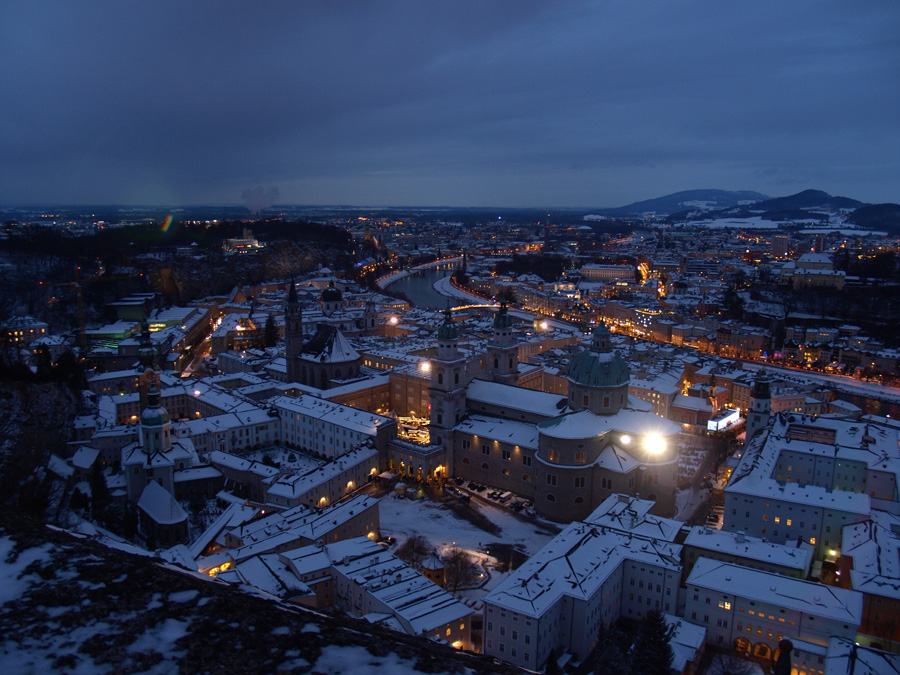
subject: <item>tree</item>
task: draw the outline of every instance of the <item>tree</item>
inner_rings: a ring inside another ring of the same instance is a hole
[[[445,578],[448,590],[454,591],[473,582],[476,578],[476,569],[471,558],[467,552],[459,548],[452,548],[447,550],[443,558],[444,566]]]
[[[92,515],[95,520],[98,520],[108,504],[110,500],[108,487],[102,465],[99,460],[93,464],[89,478],[89,485],[91,490],[92,502]]]
[[[632,675],[670,675],[671,666],[674,655],[670,645],[670,641],[673,629],[667,625],[661,613],[652,609],[642,620],[639,627],[637,636],[631,651],[632,661],[630,671]]]
[[[413,534],[397,549],[396,556],[402,560],[410,564],[417,564],[431,552],[431,547],[427,539],[423,536],[419,534]]]
[[[623,632],[611,624],[607,627],[601,627],[598,637],[598,643],[594,653],[595,666],[593,671],[595,675],[627,675],[629,668],[627,656],[625,651],[628,639]]]
[[[266,320],[264,328],[264,343],[266,347],[271,347],[275,346],[278,340],[278,336],[273,315],[270,313]]]

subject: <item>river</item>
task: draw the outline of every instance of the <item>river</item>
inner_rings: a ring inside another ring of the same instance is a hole
[[[434,291],[433,285],[436,281],[449,275],[459,267],[459,263],[455,262],[437,267],[428,268],[413,272],[408,276],[391,283],[387,288],[391,290],[403,293],[415,307],[429,309],[442,309],[446,307],[448,298]],[[451,300],[451,305],[457,302]]]

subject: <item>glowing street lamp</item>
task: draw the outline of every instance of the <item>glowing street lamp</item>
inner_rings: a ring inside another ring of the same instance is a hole
[[[661,436],[655,435],[650,435],[644,438],[644,446],[647,451],[652,454],[660,454],[666,450],[666,442]]]

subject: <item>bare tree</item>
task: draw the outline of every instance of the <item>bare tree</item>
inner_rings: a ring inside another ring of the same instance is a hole
[[[458,548],[451,548],[446,551],[443,559],[446,584],[448,590],[454,591],[475,581],[477,574],[477,569],[471,557],[465,550]]]
[[[431,551],[431,546],[427,539],[423,536],[419,534],[413,534],[397,549],[396,556],[407,563],[417,566]]]

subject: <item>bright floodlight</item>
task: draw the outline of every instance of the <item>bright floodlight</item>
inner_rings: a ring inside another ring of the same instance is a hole
[[[547,330],[549,326],[548,322],[546,321],[542,321],[540,325],[541,329],[543,330]]]
[[[422,361],[419,366],[420,370],[423,372],[429,372],[431,369],[431,365],[429,361]]]
[[[652,454],[659,454],[666,450],[666,442],[661,436],[655,435],[650,435],[645,437],[644,444],[646,450]]]
[[[623,445],[629,445],[632,439],[631,436],[627,434],[623,434],[620,438],[620,440]]]
[[[396,325],[398,322],[398,317],[396,316],[391,316],[389,321],[391,325]]]

